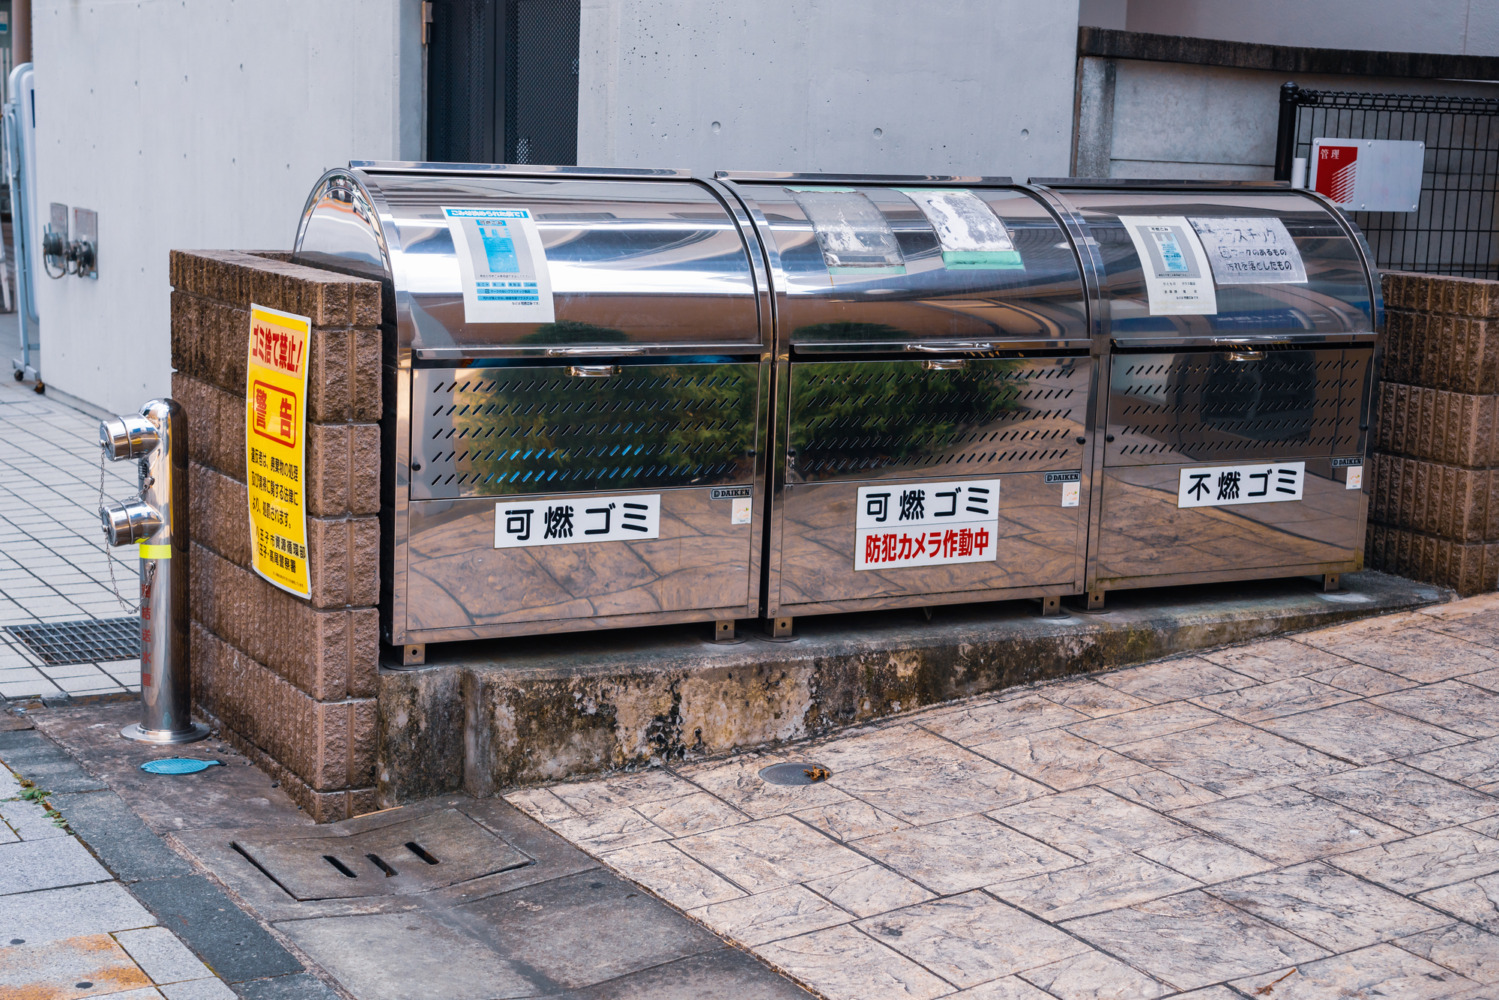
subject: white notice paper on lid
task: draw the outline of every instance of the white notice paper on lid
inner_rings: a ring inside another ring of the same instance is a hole
[[[464,303],[464,318],[466,323],[550,323],[555,320],[553,298],[546,255],[534,218],[527,208],[443,208],[459,263]]]
[[[1302,258],[1283,221],[1277,218],[1207,218],[1193,217],[1190,221],[1204,246],[1214,277],[1218,284],[1285,283],[1305,283],[1307,279]]]
[[[1206,255],[1194,229],[1186,217],[1118,216],[1126,230],[1142,265],[1151,315],[1215,315],[1217,311],[1215,288]]]

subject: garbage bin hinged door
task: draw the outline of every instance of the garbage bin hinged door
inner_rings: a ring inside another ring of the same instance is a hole
[[[760,365],[747,363],[624,365],[600,378],[562,366],[420,369],[413,372],[412,470],[410,492],[412,500],[604,490],[613,491],[749,483],[753,477]]]

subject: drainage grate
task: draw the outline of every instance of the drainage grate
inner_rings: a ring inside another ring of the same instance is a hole
[[[48,666],[128,660],[140,658],[140,621],[136,616],[111,619],[6,626],[5,630],[20,640]]]
[[[423,892],[532,864],[533,860],[458,810],[448,809],[427,816],[395,823],[355,834],[306,837],[269,842],[236,841],[231,846],[298,901]]]

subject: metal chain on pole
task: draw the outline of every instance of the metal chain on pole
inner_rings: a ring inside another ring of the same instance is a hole
[[[103,551],[106,561],[112,591],[122,610],[131,615],[139,614],[139,607],[130,605],[121,594],[115,575],[114,559],[109,547],[105,546]],[[97,507],[104,507],[105,497],[104,487],[105,481],[105,467],[106,459],[102,447],[99,453],[99,493]]]

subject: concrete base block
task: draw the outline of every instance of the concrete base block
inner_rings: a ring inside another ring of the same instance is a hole
[[[378,797],[383,806],[460,788],[480,797],[514,785],[560,779],[664,759],[675,760],[810,736],[938,702],[1077,673],[1103,670],[1188,651],[1329,625],[1348,619],[1423,606],[1445,598],[1439,588],[1373,572],[1345,575],[1343,592],[1323,594],[1320,577],[1109,594],[1107,613],[1042,618],[1030,601],[934,609],[930,622],[921,609],[798,619],[796,641],[714,644],[707,625],[427,646],[427,664],[419,669],[383,669],[379,677]]]

